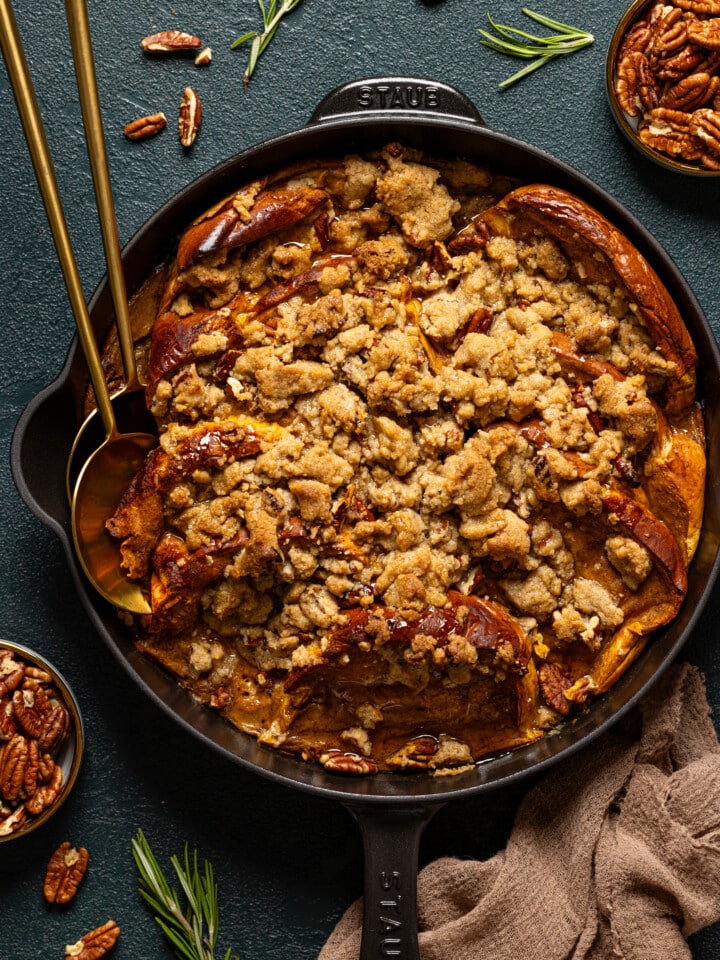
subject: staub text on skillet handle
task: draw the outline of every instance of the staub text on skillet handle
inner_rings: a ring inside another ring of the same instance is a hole
[[[348,804],[349,808],[359,823],[364,842],[364,905],[362,939],[360,960],[378,960],[395,957],[404,960],[419,960],[417,905],[416,894],[420,838],[427,823],[442,804],[405,806],[380,809],[375,806]]]
[[[436,117],[458,121],[466,121],[479,126],[484,126],[483,119],[473,102],[464,94],[450,85],[421,78],[407,77],[382,77],[352,81],[339,86],[326,95],[316,108],[310,119],[310,124],[339,119],[343,117],[363,115],[374,117],[402,117],[405,121],[409,115],[421,118]]]

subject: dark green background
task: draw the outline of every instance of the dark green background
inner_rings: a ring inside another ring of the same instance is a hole
[[[129,841],[139,826],[145,830],[163,863],[187,841],[213,861],[221,890],[221,952],[231,945],[246,960],[314,958],[344,908],[360,893],[362,869],[359,834],[344,808],[261,780],[202,748],[138,692],[95,634],[77,598],[58,542],[26,509],[14,489],[7,460],[12,429],[25,404],[58,373],[73,333],[72,318],[7,77],[0,65],[0,635],[29,645],[50,657],[68,679],[80,699],[87,727],[87,752],[78,788],[44,837],[39,857],[14,874],[0,874],[0,959],[60,958],[64,946],[112,916],[123,931],[112,957],[141,959],[171,956],[138,897]],[[593,32],[595,45],[501,93],[496,84],[518,65],[479,46],[477,30],[489,8],[498,21],[524,26],[519,2],[463,0],[366,0],[362,2],[305,1],[282,25],[245,94],[241,83],[246,54],[229,50],[233,38],[258,24],[256,0],[204,0],[173,5],[149,0],[88,2],[121,240],[125,242],[161,202],[219,161],[271,135],[302,126],[325,93],[339,83],[371,75],[416,75],[453,84],[472,97],[490,128],[527,140],[577,167],[613,194],[644,222],[680,266],[712,324],[717,323],[720,180],[705,182],[666,173],[634,153],[614,127],[604,91],[604,58],[615,20],[624,10],[623,0],[544,0],[540,10]],[[17,0],[15,10],[37,89],[86,293],[90,294],[105,272],[62,4]],[[467,857],[488,857],[505,842],[523,786],[516,786],[487,797],[459,802],[441,811],[424,834],[422,861],[447,853]],[[45,857],[65,838],[90,850],[90,870],[79,896],[66,910],[47,909],[41,893]],[[190,59],[149,60],[140,52],[139,39],[158,28],[195,31],[215,52],[210,68],[196,69]],[[716,600],[705,614],[683,655],[703,669],[716,710],[720,705],[720,665],[714,651],[719,604]],[[187,83],[195,84],[205,105],[202,130],[191,152],[183,152],[174,130],[179,96]],[[161,109],[168,114],[169,128],[153,141],[131,145],[121,133],[128,120]],[[720,957],[720,930],[717,925],[690,938],[694,958],[705,960]]]

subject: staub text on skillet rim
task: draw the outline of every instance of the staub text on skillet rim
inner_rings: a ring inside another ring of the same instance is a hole
[[[474,796],[538,772],[587,745],[633,707],[652,682],[671,663],[696,624],[717,577],[720,536],[720,489],[710,468],[704,526],[698,551],[690,569],[688,595],[676,621],[653,638],[639,659],[608,693],[553,735],[509,753],[483,761],[472,770],[454,777],[433,778],[423,774],[388,773],[364,778],[343,778],[258,744],[194,702],[174,682],[135,650],[112,609],[96,596],[82,577],[73,553],[64,483],[64,463],[76,428],[79,403],[87,378],[74,343],[59,377],[31,402],[18,421],[11,452],[13,475],[21,495],[34,514],[60,537],[79,595],[95,627],[128,674],[165,713],[213,749],[263,776],[321,797],[341,800],[355,813],[364,831],[366,856],[366,921],[362,958],[380,956],[380,931],[372,904],[386,894],[383,883],[402,884],[410,914],[402,914],[402,956],[417,957],[414,935],[414,882],[420,833],[434,810],[451,799]],[[530,182],[546,182],[568,189],[594,206],[626,234],[660,274],[682,313],[701,357],[698,390],[705,414],[709,464],[716,463],[720,431],[720,354],[709,326],[691,290],[672,260],[641,223],[613,198],[578,171],[527,143],[487,129],[472,102],[452,87],[417,78],[392,77],[362,80],[340,86],[322,101],[306,127],[266,141],[227,160],[185,187],[142,226],[123,250],[128,290],[137,290],[149,267],[168,256],[181,229],[196,215],[260,172],[308,157],[368,150],[396,139],[429,153],[466,157]],[[90,311],[99,333],[108,329],[112,316],[107,283],[103,280],[92,299]]]

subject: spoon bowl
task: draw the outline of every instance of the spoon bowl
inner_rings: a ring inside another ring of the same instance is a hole
[[[119,548],[106,529],[106,521],[112,515],[129,483],[157,442],[153,435],[136,432],[111,436],[86,460],[75,485],[72,503],[72,529],[76,552],[84,571],[100,594],[116,606],[137,614],[150,613],[151,608],[139,588],[124,575],[119,564]]]
[[[68,503],[72,504],[77,484],[88,459],[108,440],[97,408],[89,413],[79,428],[66,464],[66,487]],[[124,387],[111,395],[111,402],[117,429],[121,434],[136,434],[157,435],[157,425],[145,402],[144,388],[139,385],[135,388]]]

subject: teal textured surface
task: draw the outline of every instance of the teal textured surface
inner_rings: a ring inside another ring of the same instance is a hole
[[[0,635],[31,646],[56,663],[82,702],[87,734],[86,760],[76,791],[47,831],[38,856],[10,873],[0,861],[0,959],[17,960],[62,956],[62,948],[112,916],[123,930],[112,958],[159,958],[171,955],[139,897],[129,840],[141,826],[164,864],[187,841],[214,863],[221,898],[220,956],[231,946],[246,960],[279,960],[315,957],[335,922],[362,888],[362,850],[357,826],[343,807],[260,779],[201,747],[185,730],[173,725],[132,683],[97,637],[74,592],[62,549],[56,538],[29,513],[13,487],[8,460],[12,428],[27,402],[58,374],[75,328],[7,76],[0,62],[0,311],[3,349],[0,353]],[[306,0],[285,19],[244,94],[242,80],[247,53],[229,50],[233,39],[260,22],[255,0],[166,4],[128,0],[120,5],[88,0],[120,237],[124,243],[175,191],[237,151],[305,124],[323,95],[340,83],[372,75],[412,75],[453,84],[475,103],[488,126],[542,148],[590,177],[636,215],[667,250],[688,281],[718,335],[720,182],[680,177],[651,165],[633,150],[615,127],[603,89],[605,52],[623,1],[559,0],[533,6],[594,33],[595,45],[501,92],[496,85],[519,65],[480,46],[477,36],[488,8],[499,21],[525,27],[519,5],[508,0],[376,0],[338,5]],[[16,0],[14,6],[38,96],[86,292],[89,296],[105,272],[63,6]],[[504,844],[518,800],[527,788],[524,784],[446,807],[429,824],[420,849],[423,863],[443,854],[485,858]],[[67,909],[48,909],[42,898],[42,880],[48,855],[65,838],[90,850],[89,874],[76,900]],[[139,48],[142,37],[161,28],[193,31],[213,50],[213,62],[202,69],[186,58],[149,58]],[[683,656],[703,669],[716,713],[720,716],[720,661],[714,649],[720,594],[705,613]],[[184,152],[174,131],[180,95],[191,83],[204,101],[203,123],[195,146]],[[168,115],[168,128],[151,141],[130,144],[121,132],[130,119],[161,109]],[[695,960],[713,960],[720,955],[718,924],[689,938]]]

